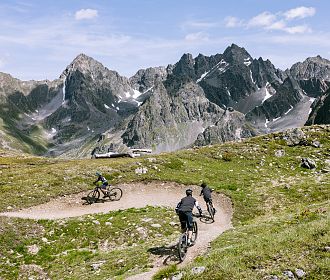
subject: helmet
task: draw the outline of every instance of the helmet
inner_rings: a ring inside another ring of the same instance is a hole
[[[96,172],[95,174],[96,176],[100,176],[103,175],[99,172]]]
[[[207,185],[204,181],[201,185],[202,188],[206,187]]]
[[[192,190],[191,189],[187,189],[186,191],[186,195],[192,195]]]

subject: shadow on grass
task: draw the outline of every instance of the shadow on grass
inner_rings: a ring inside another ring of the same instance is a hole
[[[151,253],[151,254],[156,255],[162,258],[165,257],[162,262],[164,266],[165,265],[170,265],[174,263],[179,263],[180,261],[178,255],[177,243],[176,245],[166,246],[154,247],[147,250]]]

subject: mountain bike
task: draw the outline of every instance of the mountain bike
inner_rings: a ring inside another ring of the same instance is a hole
[[[214,222],[215,208],[214,210],[213,204],[211,199],[206,202],[207,208],[207,210],[209,214],[212,221]]]
[[[188,249],[189,245],[188,244],[188,235],[189,237],[188,228],[186,224],[186,228],[185,232],[180,235],[178,245],[178,255],[181,262],[185,259]],[[191,239],[192,243],[192,245],[194,244],[197,238],[198,232],[197,222],[194,219],[193,221],[193,226]]]
[[[96,202],[99,200],[101,193],[102,191],[102,193],[106,192],[107,193],[104,197],[104,199],[107,198],[112,201],[119,201],[122,196],[122,190],[118,187],[113,187],[110,185],[108,185],[105,190],[101,190],[101,186],[96,186],[92,191],[87,194],[86,200],[88,204],[91,204]]]
[[[215,208],[214,210],[213,204],[211,199],[207,201],[206,204],[207,208],[207,212],[209,212],[210,217],[213,222],[214,222]]]

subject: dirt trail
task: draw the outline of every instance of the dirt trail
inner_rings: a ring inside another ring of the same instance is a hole
[[[147,206],[168,206],[174,208],[178,202],[184,195],[185,191],[188,187],[174,183],[165,183],[153,182],[148,184],[136,183],[119,185],[123,190],[123,196],[120,201],[116,201],[103,203],[97,203],[90,205],[83,205],[81,198],[87,194],[85,193],[76,194],[58,198],[47,203],[25,209],[15,212],[8,212],[0,213],[1,216],[26,218],[33,219],[57,219],[81,216],[81,215],[99,213],[106,213],[110,211],[134,207],[139,208]],[[195,245],[189,248],[187,256],[184,262],[179,266],[183,266],[191,261],[198,255],[205,253],[210,242],[218,236],[224,231],[231,228],[232,209],[231,200],[222,195],[213,194],[214,205],[217,210],[214,223],[210,224],[205,220],[197,219],[199,230],[198,238]],[[160,254],[155,261],[154,266],[150,271],[127,278],[130,279],[151,279],[153,274],[155,274],[160,268],[164,266],[168,258],[165,254]],[[203,199],[199,196],[200,188],[196,186],[189,186],[193,191],[193,195],[199,202],[204,212],[206,207]],[[176,244],[170,244],[169,246]]]

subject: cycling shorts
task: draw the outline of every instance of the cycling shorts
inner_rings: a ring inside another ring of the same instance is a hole
[[[106,189],[107,185],[108,187],[108,182],[104,182],[101,187],[101,189]]]
[[[192,230],[193,228],[193,219],[192,212],[185,212],[179,211],[179,218],[181,226],[181,229],[184,230],[185,230],[187,226],[189,230]]]

